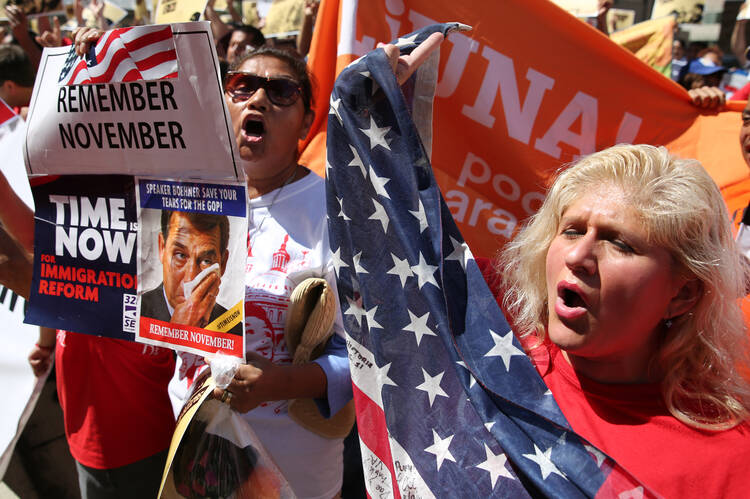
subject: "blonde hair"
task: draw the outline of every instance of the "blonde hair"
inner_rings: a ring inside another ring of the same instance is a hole
[[[673,257],[676,270],[700,281],[702,288],[700,297],[690,312],[673,319],[673,325],[665,330],[658,353],[652,361],[662,369],[661,387],[666,406],[674,417],[693,427],[716,430],[732,427],[748,418],[750,406],[750,384],[737,369],[747,364],[748,339],[738,299],[745,295],[745,280],[749,273],[732,237],[730,221],[719,189],[698,161],[672,157],[665,148],[645,145],[618,145],[583,158],[568,168],[559,172],[541,208],[503,251],[500,261],[505,307],[520,335],[536,334],[540,340],[544,339],[548,315],[546,276],[546,255],[564,211],[589,189],[604,185],[620,188],[640,216],[650,243],[667,249]]]

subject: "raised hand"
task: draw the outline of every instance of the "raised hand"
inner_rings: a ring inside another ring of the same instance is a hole
[[[59,18],[55,16],[52,19],[52,25],[50,30],[45,30],[41,35],[36,37],[36,42],[45,47],[55,47],[62,46],[62,35]]]
[[[391,44],[378,44],[378,47],[384,50],[398,81],[399,85],[403,84],[429,56],[432,52],[438,48],[440,44],[444,39],[444,34],[435,32],[431,35],[408,55],[400,56],[398,47]]]

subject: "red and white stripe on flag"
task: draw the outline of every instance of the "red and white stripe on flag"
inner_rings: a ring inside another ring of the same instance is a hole
[[[4,101],[0,98],[0,125],[11,119],[17,115],[12,108]]]
[[[71,74],[62,76],[61,80],[65,85],[124,82],[140,80],[157,80],[178,77],[178,61],[170,25],[151,25],[114,29],[104,33],[97,43],[85,57],[79,57],[76,63],[70,68],[66,68]]]
[[[385,497],[397,499],[407,496],[413,495],[427,499],[435,497],[419,474],[416,467],[407,453],[397,440],[393,438],[388,430],[388,423],[383,405],[382,394],[383,385],[395,385],[388,377],[388,364],[379,370],[371,352],[347,334],[347,347],[351,358],[359,359],[350,366],[352,377],[356,413],[366,490],[370,497]]]

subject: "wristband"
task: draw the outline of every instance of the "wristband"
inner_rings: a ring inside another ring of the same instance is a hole
[[[43,346],[38,343],[38,342],[34,345],[38,348],[45,351],[54,351],[54,346]]]

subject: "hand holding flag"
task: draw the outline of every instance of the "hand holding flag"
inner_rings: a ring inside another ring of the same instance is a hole
[[[89,51],[93,43],[100,39],[104,32],[103,30],[89,27],[79,27],[74,31],[73,36],[74,43],[73,44],[75,54],[81,57],[85,56]]]
[[[379,43],[377,47],[383,49],[395,75],[399,85],[403,85],[408,79],[422,64],[440,45],[446,37],[440,32],[434,32],[410,53],[402,55],[398,47],[393,44],[385,44]]]
[[[647,497],[650,492],[618,465],[572,431],[556,403],[505,321],[440,193],[409,110],[412,90],[399,88],[455,24],[429,26],[365,56],[341,72],[331,97],[327,149],[327,198],[331,245],[347,339],[367,488],[370,496],[514,496],[541,494],[558,497],[634,494]]]

